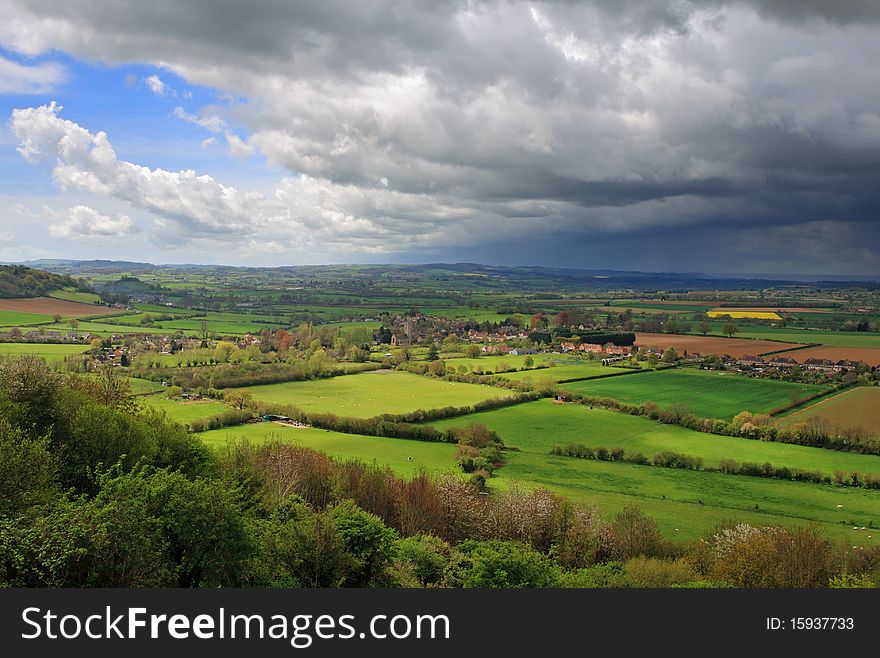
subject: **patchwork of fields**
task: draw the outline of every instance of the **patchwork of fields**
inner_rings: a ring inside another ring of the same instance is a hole
[[[706,371],[678,368],[622,377],[609,378],[562,384],[561,388],[577,395],[608,397],[630,404],[653,401],[662,408],[685,401],[696,416],[729,420],[741,411],[764,413],[791,402],[795,396],[799,399],[824,391],[826,387],[808,384],[799,384],[747,377],[728,372]]]
[[[417,410],[450,406],[457,407],[472,405],[488,399],[508,397],[513,393],[504,389],[474,384],[451,382],[424,377],[410,373],[383,370],[323,379],[248,387],[256,400],[285,404],[291,404],[308,412],[333,413],[342,416],[369,418],[385,413],[400,414]]]
[[[779,466],[819,471],[830,476],[836,471],[880,472],[880,456],[851,453],[780,443],[759,441],[701,433],[680,426],[663,424],[644,417],[631,415],[569,403],[561,404],[545,399],[494,410],[427,423],[439,429],[462,427],[471,422],[482,423],[499,434],[507,445],[517,448],[521,451],[547,455],[553,447],[569,444],[580,444],[591,447],[622,448],[629,452],[641,452],[649,458],[660,452],[673,451],[702,458],[706,467],[717,467],[722,459],[732,459],[738,462],[770,463]],[[516,459],[516,453],[511,453],[511,459]]]

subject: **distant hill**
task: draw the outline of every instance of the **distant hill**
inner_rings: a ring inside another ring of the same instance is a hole
[[[51,273],[20,265],[0,265],[0,298],[23,298],[44,296],[53,291],[65,288],[82,288],[83,284],[70,276]]]
[[[703,290],[739,290],[808,284],[820,288],[860,287],[874,289],[879,285],[875,277],[837,277],[798,275],[782,278],[771,275],[717,275],[693,272],[648,272],[530,266],[510,266],[467,263],[316,265],[298,265],[274,267],[243,267],[223,265],[171,264],[160,265],[126,261],[45,259],[22,264],[53,272],[79,276],[116,274],[133,277],[158,271],[175,272],[233,273],[238,272],[277,272],[308,278],[344,278],[356,273],[359,277],[376,279],[397,274],[424,281],[456,280],[468,276],[476,287],[497,290],[501,285],[520,291],[538,291],[553,288],[559,290],[591,290],[628,289],[641,292]],[[146,293],[146,289],[122,290],[131,286],[124,285],[118,290],[129,294]],[[117,286],[111,283],[110,290]]]

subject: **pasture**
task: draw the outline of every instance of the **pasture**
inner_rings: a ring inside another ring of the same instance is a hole
[[[591,378],[626,373],[631,374],[640,372],[636,369],[624,368],[602,365],[600,359],[576,364],[560,365],[553,367],[506,373],[499,373],[496,377],[514,381],[523,381],[528,380],[537,385],[555,383],[574,379]]]
[[[146,395],[160,392],[164,390],[163,386],[159,383],[144,379],[135,377],[128,377],[128,381],[131,393],[135,395]]]
[[[880,387],[856,387],[823,399],[811,405],[780,418],[776,421],[778,425],[785,426],[817,418],[827,421],[831,428],[860,428],[870,436],[880,437]]]
[[[752,378],[728,372],[706,371],[676,368],[630,376],[591,380],[562,384],[561,388],[575,394],[612,398],[632,405],[652,400],[663,409],[677,403],[687,403],[696,416],[729,420],[741,411],[764,413],[791,402],[795,396],[800,399],[827,389],[822,386]]]
[[[406,477],[413,476],[423,469],[429,472],[460,472],[455,461],[456,446],[450,444],[413,441],[401,439],[355,435],[314,428],[299,428],[276,423],[256,423],[203,432],[197,435],[209,446],[215,449],[222,449],[228,444],[246,440],[254,444],[259,444],[281,440],[319,450],[340,461],[357,460],[369,464],[374,463],[389,467],[397,474]]]
[[[67,344],[23,343],[0,343],[0,355],[20,356],[21,355],[33,355],[41,357],[49,361],[62,361],[67,355],[82,353],[87,349],[88,346]]]
[[[8,327],[23,326],[48,322],[52,322],[52,317],[47,315],[25,312],[14,310],[0,310],[0,327]]]
[[[514,406],[427,423],[439,429],[462,427],[471,422],[481,423],[498,433],[507,445],[517,448],[521,451],[547,455],[553,447],[569,444],[580,444],[592,447],[622,448],[628,452],[641,452],[649,458],[662,451],[673,451],[703,458],[705,467],[717,467],[722,459],[732,459],[738,462],[770,463],[774,465],[818,471],[830,475],[839,470],[880,473],[880,456],[851,453],[789,444],[760,441],[701,433],[676,425],[667,425],[650,419],[572,403],[560,404],[547,399]]]
[[[403,372],[382,370],[352,375],[348,375],[324,379],[255,386],[248,388],[256,400],[293,405],[308,412],[333,413],[342,416],[366,418],[384,414],[401,414],[417,410],[450,406],[467,406],[485,400],[511,396],[511,392],[504,389],[473,384],[439,380]]]
[[[708,336],[646,333],[636,332],[636,346],[641,347],[649,347],[662,350],[672,347],[680,354],[684,352],[708,355],[728,355],[736,358],[748,355],[759,355],[800,346],[768,340],[753,340],[738,338],[727,338]],[[780,336],[779,340],[786,340]]]
[[[570,499],[595,504],[603,514],[610,515],[633,503],[656,520],[664,536],[675,539],[694,540],[712,531],[720,522],[733,520],[758,525],[801,525],[816,524],[827,537],[856,545],[880,546],[880,491],[728,475],[719,473],[673,469],[614,462],[588,460],[524,452],[510,454],[509,461],[489,483],[494,487],[503,488],[515,483],[529,488],[544,487]],[[871,526],[866,530],[856,530],[852,527]]]
[[[534,365],[554,365],[571,360],[559,354],[535,354],[533,355],[490,355],[473,358],[463,357],[443,358],[447,368],[453,367],[457,369],[464,365],[470,372],[477,368],[487,372],[497,372],[497,370],[513,368],[518,369],[524,368],[526,359],[530,357]],[[466,348],[462,347],[462,351]]]
[[[147,395],[138,399],[144,405],[142,406],[164,411],[169,418],[182,424],[187,424],[195,420],[206,419],[224,412],[229,408],[223,404],[214,400],[196,401],[179,400],[170,399],[160,395]]]

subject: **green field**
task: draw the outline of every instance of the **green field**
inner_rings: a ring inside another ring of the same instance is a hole
[[[423,409],[451,406],[467,406],[483,400],[510,396],[511,392],[504,389],[465,383],[449,382],[402,372],[383,370],[333,378],[249,387],[255,399],[262,401],[294,405],[308,412],[329,412],[344,416],[367,418],[385,413],[398,414]]]
[[[565,358],[558,354],[536,354],[532,355],[523,355],[483,356],[476,358],[459,357],[443,358],[447,368],[465,366],[471,370],[479,368],[486,372],[494,372],[501,367],[518,368],[524,368],[526,359],[530,356],[534,365],[554,364],[563,362]],[[465,347],[461,348],[462,353]]]
[[[550,383],[583,378],[600,377],[625,373],[632,374],[640,371],[633,369],[627,369],[610,366],[602,366],[600,361],[587,362],[571,365],[561,365],[549,368],[498,374],[496,377],[514,381],[521,381],[529,379],[535,384]]]
[[[195,420],[207,419],[229,409],[224,404],[214,401],[180,401],[169,399],[160,395],[149,395],[138,399],[144,406],[164,411],[168,417],[177,422],[187,424]]]
[[[880,546],[880,530],[853,530],[853,526],[880,525],[880,491],[774,480],[619,463],[525,453],[512,453],[508,462],[491,482],[495,486],[504,487],[516,482],[529,487],[543,486],[573,500],[595,503],[604,514],[612,514],[634,503],[657,521],[665,536],[672,538],[695,539],[710,531],[721,521],[734,520],[760,525],[806,525],[814,522],[829,538],[842,539],[855,545]]]
[[[142,395],[160,392],[164,389],[161,384],[148,380],[135,377],[129,377],[128,380],[131,392],[136,395]]]
[[[450,444],[422,442],[380,437],[373,437],[341,433],[313,428],[297,428],[274,423],[257,423],[203,432],[198,435],[211,447],[220,448],[231,442],[236,442],[244,439],[257,444],[279,439],[313,448],[340,460],[355,459],[369,464],[374,463],[390,467],[401,476],[412,476],[423,468],[430,472],[448,471],[459,472],[455,460],[456,447]]]
[[[764,413],[790,402],[793,394],[803,397],[825,390],[821,385],[799,384],[747,377],[727,372],[704,371],[688,369],[670,369],[636,375],[562,384],[561,388],[579,395],[608,397],[630,404],[652,401],[665,408],[677,403],[686,402],[696,416],[731,420],[739,412],[745,410]]]
[[[877,545],[880,541],[880,532],[851,530],[854,523],[860,526],[880,523],[880,494],[872,491],[644,466],[559,457],[523,451],[508,453],[508,461],[489,482],[493,489],[504,490],[516,483],[529,488],[542,486],[574,500],[596,504],[603,514],[610,515],[633,503],[655,518],[666,536],[688,540],[697,539],[722,521],[734,519],[760,525],[789,525],[815,523],[830,537],[862,545]],[[344,434],[311,428],[293,428],[275,424],[261,423],[205,432],[199,435],[208,445],[217,448],[244,438],[256,444],[280,438],[321,451],[339,460],[351,459],[388,466],[401,476],[411,476],[423,468],[430,472],[455,471],[455,446],[444,444]]]
[[[470,422],[480,422],[499,433],[506,444],[522,451],[546,455],[553,447],[568,444],[581,444],[592,447],[623,448],[628,452],[641,452],[650,459],[654,454],[668,450],[701,457],[706,467],[717,467],[721,459],[733,459],[739,462],[755,462],[818,471],[831,475],[838,470],[880,473],[880,456],[867,455],[780,443],[759,441],[697,432],[680,426],[664,424],[647,418],[569,403],[561,404],[545,399],[495,410],[428,423],[439,429],[461,427]]]
[[[57,290],[49,293],[48,297],[88,304],[94,304],[100,302],[100,297],[97,293],[79,292],[72,290]]]
[[[88,348],[82,345],[64,344],[32,343],[0,343],[0,355],[11,355],[16,356],[26,354],[39,356],[49,361],[54,361],[63,360],[66,356],[83,352]]]
[[[0,309],[0,327],[5,327],[9,328],[17,326],[31,325],[37,323],[52,322],[52,316],[19,311],[5,310]]]

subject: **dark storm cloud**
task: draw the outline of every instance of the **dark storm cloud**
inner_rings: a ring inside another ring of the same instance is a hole
[[[822,262],[847,262],[828,249],[861,254],[848,261],[877,272],[878,192],[880,183],[880,69],[880,3],[871,1],[767,0],[594,0],[590,2],[446,2],[266,1],[253,6],[233,0],[159,1],[121,5],[109,0],[77,0],[66,2],[0,0],[10,20],[0,31],[0,43],[32,55],[56,48],[103,62],[150,62],[241,99],[212,109],[250,128],[247,144],[295,176],[248,207],[225,202],[245,193],[208,185],[195,195],[182,185],[171,190],[172,203],[139,203],[184,227],[186,235],[255,232],[292,226],[307,244],[321,242],[356,253],[459,253],[493,244],[546,243],[548,251],[614,253],[613,245],[741,245],[741,249],[720,249],[708,263],[718,270],[751,259],[765,272],[767,255],[754,236],[762,231],[790,245],[784,267],[820,268]],[[101,170],[100,185],[87,188],[135,203],[169,193],[168,181],[189,179],[165,171],[161,190],[123,187],[116,172],[129,166],[123,162]],[[83,187],[96,176],[81,161],[65,163],[64,178]],[[39,125],[20,125],[23,136],[40,129]]]

